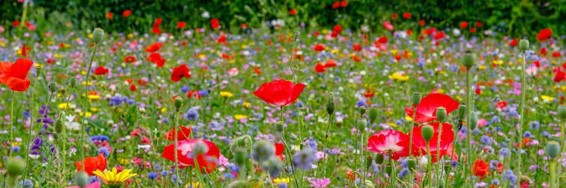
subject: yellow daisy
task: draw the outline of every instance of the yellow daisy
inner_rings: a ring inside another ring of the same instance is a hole
[[[395,73],[389,76],[389,78],[395,81],[403,82],[409,80],[409,76],[403,75],[402,73],[398,72]]]
[[[232,97],[234,95],[230,92],[226,91],[221,91],[220,94],[220,96],[228,98]]]
[[[132,169],[125,169],[119,173],[118,173],[116,168],[115,167],[110,171],[106,169],[105,168],[104,172],[97,170],[93,172],[95,175],[102,179],[103,182],[110,185],[115,185],[123,183],[129,179],[137,175],[138,174],[134,174],[130,173]]]

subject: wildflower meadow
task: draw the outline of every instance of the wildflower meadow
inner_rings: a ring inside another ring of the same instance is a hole
[[[271,7],[268,1],[232,2],[242,7],[218,2],[218,9],[207,3],[201,7],[194,3],[178,12],[157,11],[174,9],[173,2],[139,2],[103,8],[105,0],[97,7],[79,9],[81,2],[90,5],[98,0],[51,1],[64,8],[54,11],[54,6],[39,0],[8,0],[0,6],[6,15],[0,17],[0,187],[127,188],[147,187],[202,188],[251,188],[420,187],[559,188],[566,182],[566,107],[565,103],[566,59],[564,23],[553,15],[565,17],[566,7],[551,0],[535,18],[542,21],[534,23],[521,16],[529,14],[525,7],[538,7],[523,0],[508,21],[503,13],[476,12],[477,16],[446,11],[445,21],[434,12],[420,12],[409,4],[372,12],[370,8],[382,6],[366,1],[291,1]],[[308,19],[317,12],[330,18]],[[352,7],[371,6],[353,14]],[[157,9],[144,15],[138,10]],[[501,18],[501,24],[490,18]]]

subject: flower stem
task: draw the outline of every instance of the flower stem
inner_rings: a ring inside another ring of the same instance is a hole
[[[14,124],[14,109],[15,93],[16,92],[12,91],[11,103],[10,116],[10,145],[11,143],[10,152],[10,157],[14,156],[13,155],[13,151],[14,133],[14,128],[13,122]]]
[[[93,61],[98,47],[98,43],[95,43],[94,46],[91,56],[88,68],[86,73],[85,84],[84,96],[85,98],[83,106],[83,117],[86,119],[88,111],[89,106],[88,91],[89,82],[90,78],[90,74],[92,67]],[[84,121],[82,123],[81,121],[80,140],[79,144],[81,151],[81,158],[83,159],[81,163],[82,163],[83,170],[85,169],[84,166],[85,150],[86,150],[84,146],[86,129]]]
[[[525,116],[526,93],[526,89],[527,85],[526,80],[526,73],[525,75],[526,67],[526,51],[523,51],[523,59],[521,65],[521,96],[520,111],[520,121],[518,129],[518,136],[517,134],[518,140],[518,177],[521,177],[522,173],[521,171],[522,169],[522,158],[521,154],[522,148],[522,128],[524,124]],[[519,187],[520,185],[520,181],[517,181],[518,185]]]
[[[180,180],[179,173],[178,150],[178,134],[177,130],[179,111],[178,113],[178,109],[175,114],[174,134],[174,149],[175,171],[176,179],[175,183],[175,187],[179,188],[179,183],[178,183]],[[189,175],[192,176],[192,175],[193,174]],[[192,183],[191,181],[190,183]]]
[[[471,73],[471,67],[470,70],[466,70],[466,140],[465,144],[466,150],[466,161],[468,164],[464,166],[464,172],[467,173],[466,167],[470,167],[472,166],[471,161],[471,130],[471,115],[473,106],[472,102],[471,89],[471,76],[470,71]]]

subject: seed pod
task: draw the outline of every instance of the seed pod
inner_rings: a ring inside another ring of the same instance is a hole
[[[334,112],[335,108],[334,95],[331,93],[330,93],[328,98],[326,102],[326,110],[329,115],[332,115]]]
[[[79,172],[77,172],[74,174],[74,178],[75,184],[82,188],[86,186],[89,182],[89,175],[82,171]]]
[[[103,29],[99,28],[95,28],[93,31],[93,42],[97,44],[99,44],[103,39],[105,35],[105,33]]]
[[[436,111],[436,115],[438,120],[441,122],[446,122],[447,114],[446,108],[442,107],[438,107]]]
[[[566,118],[566,106],[561,105],[561,106],[558,107],[558,117],[563,120],[565,120]]]
[[[548,141],[546,148],[546,152],[550,158],[554,159],[555,158],[559,155],[560,151],[560,147],[559,143],[554,141],[550,141],[549,143]]]
[[[519,42],[519,49],[522,51],[526,51],[529,47],[529,41],[526,39],[521,39]]]
[[[413,92],[412,98],[412,102],[413,106],[417,106],[419,104],[422,97],[422,94],[417,92],[415,92],[414,94]]]
[[[467,69],[469,72],[471,68],[474,64],[475,59],[471,52],[467,52],[463,55],[462,60],[463,64]]]
[[[373,124],[377,118],[378,114],[376,109],[375,108],[371,108],[369,111],[369,120],[371,124]]]
[[[11,177],[16,177],[24,173],[25,167],[26,169],[26,164],[24,160],[20,158],[9,158],[6,163],[6,167],[8,175],[13,176]]]
[[[425,125],[421,127],[421,136],[423,137],[426,142],[429,142],[433,136],[434,131],[432,126],[428,125]]]

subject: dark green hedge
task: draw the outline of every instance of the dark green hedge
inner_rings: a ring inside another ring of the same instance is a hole
[[[238,31],[241,23],[246,23],[251,27],[260,27],[265,21],[279,18],[285,20],[288,26],[303,22],[308,26],[329,28],[336,24],[356,30],[364,23],[374,29],[380,29],[382,20],[390,20],[393,13],[397,13],[400,18],[393,23],[403,26],[416,25],[417,20],[424,19],[428,25],[442,28],[451,27],[457,27],[462,20],[472,23],[479,21],[483,23],[485,28],[497,26],[498,31],[515,36],[533,35],[543,28],[549,27],[556,31],[566,31],[566,2],[562,0],[454,0],[422,1],[404,0],[395,1],[385,0],[350,0],[345,8],[333,9],[331,5],[338,0],[219,0],[190,0],[180,1],[164,0],[160,1],[144,0],[35,0],[30,11],[30,17],[40,26],[45,26],[55,28],[65,28],[67,21],[72,23],[72,29],[91,29],[95,27],[103,27],[109,31],[149,31],[155,18],[164,18],[162,28],[167,31],[174,30],[177,20],[186,21],[189,28],[209,26],[209,19],[202,19],[201,15],[205,10],[210,13],[211,18],[219,18],[225,30]],[[5,0],[0,3],[0,24],[7,25],[21,17],[22,5],[15,0]],[[405,12],[410,12],[412,16],[412,22],[404,21],[401,15]],[[129,9],[133,12],[130,17],[126,19],[122,17],[122,11]],[[292,8],[296,9],[298,13],[295,17],[290,17],[288,11]],[[106,20],[106,12],[113,12],[113,20]]]

